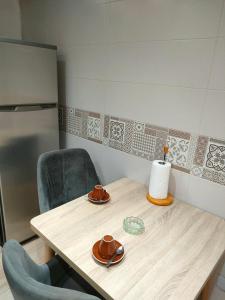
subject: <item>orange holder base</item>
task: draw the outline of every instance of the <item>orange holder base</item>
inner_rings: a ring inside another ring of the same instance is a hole
[[[172,194],[169,193],[167,197],[168,198],[161,199],[157,199],[150,196],[150,194],[147,194],[146,196],[147,200],[153,204],[160,206],[167,206],[173,203],[174,198]]]

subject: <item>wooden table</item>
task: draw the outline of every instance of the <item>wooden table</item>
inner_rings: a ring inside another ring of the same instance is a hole
[[[225,252],[225,220],[180,201],[176,200],[171,206],[163,207],[154,206],[146,200],[147,186],[128,179],[124,178],[106,186],[107,191],[111,194],[111,201],[103,205],[96,205],[89,202],[86,195],[32,219],[31,224],[33,231],[47,242],[49,246],[53,249],[70,265],[107,299],[134,299],[175,299],[179,300],[196,299]],[[91,250],[93,244],[106,234],[110,234],[124,245],[126,253],[124,260],[119,264],[108,269],[93,260]],[[145,224],[146,232],[138,236],[130,235],[123,230],[123,219],[128,216],[136,216],[142,218]]]

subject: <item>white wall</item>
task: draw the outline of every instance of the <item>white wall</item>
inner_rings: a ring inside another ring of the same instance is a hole
[[[60,90],[61,102],[74,107],[91,111],[106,113],[116,116],[128,118],[199,134],[225,139],[225,13],[224,0],[198,0],[194,1],[180,0],[165,1],[161,0],[127,0],[117,1],[95,0],[21,0],[24,38],[42,42],[57,44],[59,48]],[[121,176],[128,176],[147,183],[150,169],[150,162],[70,135],[62,135],[65,147],[76,147],[81,146],[88,149],[96,165],[101,178],[105,184]],[[173,170],[170,186],[170,190],[179,198],[219,215],[225,217],[225,187],[221,185]]]
[[[21,19],[19,1],[17,0],[0,0],[0,37],[17,39],[21,39]]]

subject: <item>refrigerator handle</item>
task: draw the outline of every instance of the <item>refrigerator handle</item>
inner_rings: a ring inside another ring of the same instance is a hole
[[[55,108],[58,106],[55,104],[49,103],[51,104],[45,104],[27,105],[18,105],[4,106],[0,106],[0,112],[18,112],[35,111],[49,109]]]
[[[32,106],[16,106],[14,110],[15,112],[28,111],[42,110],[42,109],[41,105],[35,105],[37,106],[30,105]]]

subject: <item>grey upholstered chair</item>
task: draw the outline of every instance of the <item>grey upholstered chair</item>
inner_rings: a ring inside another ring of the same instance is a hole
[[[4,245],[2,258],[4,271],[9,284],[10,288],[15,300],[96,300],[101,298],[83,292],[88,292],[97,295],[97,294],[89,285],[87,288],[87,283],[83,284],[82,278],[78,285],[69,275],[72,271],[60,258],[56,256],[51,259],[48,264],[38,265],[34,263],[24,250],[22,246],[15,240],[9,240]]]
[[[83,149],[65,149],[45,153],[40,156],[38,161],[37,172],[38,191],[40,211],[42,213],[65,203],[83,195],[89,192],[95,185],[100,183],[99,179],[96,173],[95,168],[88,153]]]

